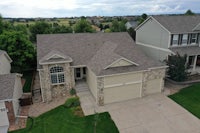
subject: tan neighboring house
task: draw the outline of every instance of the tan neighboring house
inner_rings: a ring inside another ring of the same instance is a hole
[[[146,54],[154,59],[161,61],[168,59],[169,55],[178,53],[181,55],[187,55],[187,62],[189,63],[190,67],[189,71],[193,73],[192,74],[200,72],[200,17],[199,15],[191,16],[168,16],[164,15],[166,16],[151,16],[134,30],[136,30],[136,43]]]
[[[8,55],[5,51],[0,50],[0,133],[7,133],[9,126],[9,124],[14,123],[18,114],[19,110],[19,99],[22,95],[22,88],[21,77],[22,75],[15,73],[10,73],[11,66],[10,64],[12,61]]]
[[[85,81],[88,85],[91,92],[97,104],[101,105],[141,97],[154,93],[162,92],[166,66],[144,55],[129,35],[128,33],[78,33],[76,34],[57,34],[37,35],[37,56],[38,68],[40,79],[42,97],[44,102],[48,102],[58,95],[64,94],[72,88],[74,88],[76,83],[85,78]]]

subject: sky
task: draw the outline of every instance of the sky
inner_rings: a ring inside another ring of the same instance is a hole
[[[24,18],[31,17],[63,17],[86,16],[114,16],[135,15],[140,15],[144,13],[149,15],[158,14],[174,14],[185,13],[189,9],[196,13],[200,13],[200,0],[0,0],[0,14],[4,17],[11,17],[15,18],[20,17]]]

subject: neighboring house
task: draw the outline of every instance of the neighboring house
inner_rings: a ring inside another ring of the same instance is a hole
[[[186,16],[182,15],[184,16],[150,16],[149,18],[136,28],[136,44],[138,44],[143,51],[149,56],[157,60],[162,61],[167,60],[169,55],[178,53],[181,55],[187,55],[187,64],[188,62],[191,68],[188,70],[193,73],[199,73],[200,71],[200,17],[199,15],[193,16]]]
[[[131,28],[135,29],[138,25],[138,22],[136,21],[128,21],[128,23],[127,21],[125,25],[127,30]]]
[[[98,105],[103,105],[109,103],[140,97],[150,94],[160,92],[163,90],[163,79],[165,76],[165,70],[166,66],[147,57],[140,51],[128,33],[79,33],[75,34],[57,34],[37,35],[37,60],[43,101],[48,102],[58,95],[64,94],[74,87],[79,80],[85,79]]]
[[[5,51],[0,50],[0,133],[6,133],[8,130],[9,124],[14,123],[18,114],[19,108],[19,98],[21,98],[23,92],[22,91],[21,75],[16,73],[10,73],[11,66],[10,64],[12,61],[8,55]]]
[[[10,57],[8,56],[7,52],[6,52],[2,50],[0,50],[0,74],[6,74],[10,73],[11,69],[11,64],[10,64],[12,61]]]

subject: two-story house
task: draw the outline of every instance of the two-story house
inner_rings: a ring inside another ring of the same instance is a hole
[[[0,133],[5,133],[8,131],[9,125],[10,125],[15,122],[19,112],[19,100],[18,100],[22,95],[22,89],[21,76],[23,75],[16,73],[10,73],[11,67],[11,63],[12,61],[6,51],[0,50]]]
[[[193,73],[195,73],[200,72],[200,17],[199,15],[193,16],[185,16],[181,15],[183,16],[151,16],[145,21],[136,28],[136,42],[140,47],[146,54],[154,59],[161,61],[163,61],[168,58],[169,55],[178,53],[181,55],[187,54],[187,62],[189,63],[190,67],[189,71]]]

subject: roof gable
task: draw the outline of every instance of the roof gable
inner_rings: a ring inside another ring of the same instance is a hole
[[[113,67],[117,67],[130,66],[132,65],[139,66],[138,64],[127,59],[122,57],[123,58],[120,58],[116,60],[106,67],[104,69],[112,68]]]
[[[12,60],[9,55],[8,55],[6,51],[0,50],[0,55],[4,55],[8,60],[11,64]]]
[[[146,23],[149,21],[152,21],[150,20],[154,21],[165,30],[170,33],[170,31],[159,22],[153,17],[151,16],[149,17],[145,20],[145,21],[135,28],[135,30],[136,32],[139,28],[140,30],[140,26],[141,27]]]
[[[41,59],[39,60],[39,64],[50,64],[57,63],[68,62],[72,62],[72,58],[63,54],[63,53],[57,50],[53,50],[51,51],[47,54]]]

